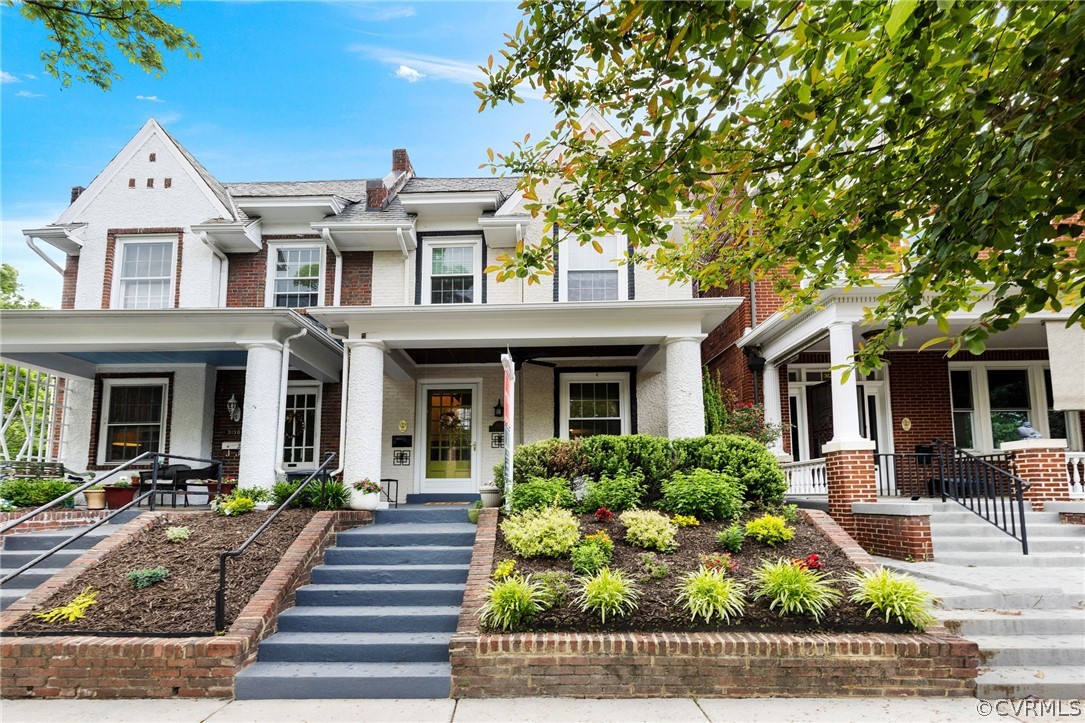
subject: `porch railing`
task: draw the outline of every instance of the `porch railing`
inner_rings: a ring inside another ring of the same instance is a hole
[[[785,463],[780,466],[788,483],[787,495],[828,495],[826,462],[823,458],[806,461]]]
[[[933,454],[929,452],[917,453],[878,453],[874,455],[876,482],[879,496],[931,497],[940,494],[933,459]]]
[[[1085,452],[1066,452],[1067,472],[1067,480],[1069,487],[1069,496],[1075,498],[1081,498],[1085,497]]]
[[[939,440],[934,440],[933,449],[942,501],[952,499],[962,506],[1021,542],[1023,554],[1028,555],[1028,549],[1023,492],[1029,488],[1029,483],[1014,474],[1012,453],[1001,453],[978,456]]]

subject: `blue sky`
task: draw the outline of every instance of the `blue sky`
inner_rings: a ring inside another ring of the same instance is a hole
[[[59,306],[60,277],[26,247],[20,229],[52,223],[67,205],[71,186],[88,184],[150,116],[156,118],[222,182],[380,177],[389,170],[392,148],[406,147],[419,176],[481,175],[487,147],[508,148],[527,133],[538,137],[553,125],[552,115],[541,100],[479,113],[471,83],[489,54],[496,54],[521,17],[515,3],[365,2],[187,2],[178,9],[166,9],[164,17],[196,36],[203,58],[192,62],[182,54],[166,55],[167,75],[157,80],[117,57],[114,61],[123,78],[108,93],[77,82],[67,89],[43,72],[39,54],[45,46],[45,30],[20,18],[17,8],[0,7],[0,215],[1,226],[0,259],[17,267],[27,295],[55,308]]]

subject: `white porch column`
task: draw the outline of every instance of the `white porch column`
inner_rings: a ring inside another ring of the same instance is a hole
[[[763,371],[764,409],[764,418],[766,423],[782,428],[781,392],[778,366],[773,362],[766,361]],[[770,451],[778,457],[786,454],[782,442],[782,430],[780,435],[769,447]]]
[[[363,339],[352,339],[345,342],[349,350],[349,385],[347,391],[347,420],[344,450],[344,481],[349,484],[365,477],[377,482],[381,476],[384,362],[384,345],[382,341]]]
[[[704,335],[667,338],[664,343],[665,359],[664,375],[666,389],[667,437],[674,438],[694,437],[705,435],[701,356],[700,345]]]
[[[831,366],[831,385],[834,435],[830,443],[847,443],[864,441],[860,432],[857,395],[857,380],[854,370],[844,382],[846,367],[852,363],[851,357],[854,353],[853,332],[853,324],[849,322],[833,322],[829,327],[830,356]]]
[[[246,366],[238,485],[272,488],[276,480],[275,466],[281,441],[278,436],[279,397],[282,356],[282,345],[276,341],[263,342],[243,342],[248,351]]]

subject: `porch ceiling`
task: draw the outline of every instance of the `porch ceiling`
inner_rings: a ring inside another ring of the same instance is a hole
[[[528,355],[531,359],[593,358],[636,358],[644,350],[642,345],[616,345],[612,346],[592,345],[571,347],[520,347],[511,349],[513,356],[518,359]],[[410,349],[405,352],[415,364],[423,365],[432,364],[500,364],[500,356],[507,350],[503,347],[487,348],[459,349],[440,348]]]

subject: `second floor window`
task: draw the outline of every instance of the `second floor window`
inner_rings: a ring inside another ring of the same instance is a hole
[[[168,308],[172,306],[173,258],[174,243],[165,241],[143,242],[126,241],[121,244],[121,257],[120,272],[118,280],[119,306],[124,309],[153,309]]]
[[[275,260],[271,306],[286,308],[302,308],[320,305],[320,293],[323,249],[319,247],[287,247],[273,249]]]
[[[609,301],[626,299],[626,289],[622,286],[626,276],[618,262],[622,254],[617,236],[608,236],[597,239],[603,251],[599,253],[591,243],[581,245],[575,240],[565,241],[559,253],[559,266],[562,275],[563,301]]]
[[[428,259],[424,281],[428,288],[423,290],[423,300],[431,304],[467,304],[479,302],[479,273],[481,269],[480,242],[442,242],[426,246]]]

